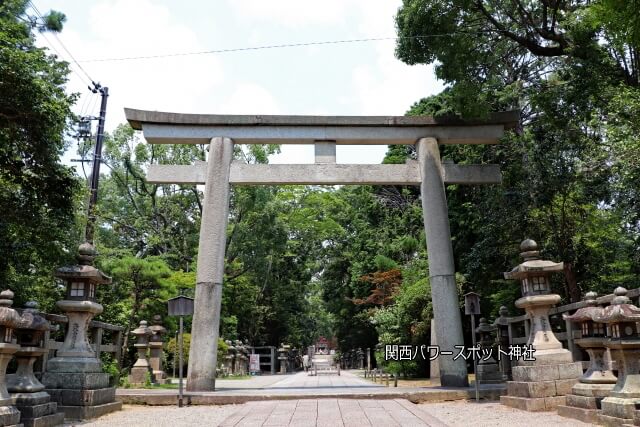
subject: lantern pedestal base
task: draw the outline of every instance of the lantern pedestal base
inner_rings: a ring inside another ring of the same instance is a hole
[[[58,407],[56,402],[52,402],[49,394],[45,392],[42,391],[33,393],[13,393],[11,397],[15,400],[15,404],[21,414],[20,422],[26,427],[48,427],[62,425],[65,417],[63,412],[58,412]]]
[[[20,420],[20,413],[17,408],[12,405],[11,402],[5,403],[0,402],[0,425],[7,426],[22,426],[22,424],[18,424]]]
[[[640,398],[636,399],[613,397],[607,397],[601,401],[602,410],[598,417],[598,423],[607,426],[619,426],[625,424],[633,425],[636,414],[636,409],[637,405],[640,405]]]
[[[515,366],[511,369],[514,381],[507,381],[507,396],[501,396],[501,403],[508,406],[529,411],[550,411],[561,405],[566,405],[566,396],[582,375],[581,361],[572,363],[526,366]]]
[[[594,384],[578,383],[572,389],[572,394],[566,395],[566,405],[557,407],[557,411],[560,416],[571,418],[587,423],[598,423],[598,417],[601,407],[601,401],[608,396],[610,392],[613,388],[615,384]]]
[[[131,370],[129,377],[129,382],[133,385],[145,385],[149,381],[154,382],[154,378],[151,370],[149,366],[140,366],[138,367],[134,366]]]
[[[157,384],[166,384],[168,383],[168,379],[166,373],[163,371],[153,371],[152,374],[152,382],[156,383]]]
[[[502,372],[501,372],[497,363],[488,363],[486,364],[479,364],[477,367],[477,372],[476,379],[482,384],[495,384],[504,383],[506,380],[506,378]]]
[[[94,372],[81,373],[77,372],[45,372],[43,376],[42,381],[51,397],[58,405],[58,410],[64,412],[66,419],[79,420],[94,418],[121,409],[123,403],[115,401],[115,388],[109,386],[109,374]]]
[[[47,372],[76,373],[101,373],[102,371],[100,361],[94,357],[57,357],[50,359],[47,363]]]

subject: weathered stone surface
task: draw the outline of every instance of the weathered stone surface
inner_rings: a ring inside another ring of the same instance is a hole
[[[18,424],[20,417],[20,413],[16,407],[12,406],[0,406],[0,425],[6,426],[14,424]]]
[[[107,388],[109,385],[109,374],[105,373],[62,373],[48,372],[43,373],[42,382],[45,385],[48,392],[52,389],[96,389]]]
[[[57,357],[49,360],[47,363],[47,372],[56,373],[102,373],[101,362],[95,358],[79,357]]]
[[[610,396],[605,398],[601,401],[602,413],[609,416],[625,419],[633,419],[636,409],[636,405],[640,405],[640,399],[635,399],[612,397]]]
[[[550,365],[548,366],[516,366],[512,367],[512,374],[514,381],[526,382],[549,381],[560,379],[557,365]]]
[[[569,394],[566,396],[567,406],[568,406],[586,409],[600,409],[600,402],[602,398],[574,395],[576,394]]]
[[[536,351],[534,354],[534,360],[524,360],[520,359],[515,362],[515,365],[520,366],[532,366],[545,365],[562,364],[573,363],[573,361],[571,353],[563,349],[555,351],[546,351],[548,352]]]
[[[51,401],[51,397],[47,392],[41,391],[43,392],[29,393],[12,393],[11,396],[16,406],[38,405],[47,403]]]
[[[598,423],[598,411],[595,409],[587,409],[579,407],[568,405],[559,405],[556,409],[559,416],[575,419],[581,421],[585,423]]]
[[[582,368],[582,362],[573,362],[575,363],[558,364],[558,369],[559,379],[574,379],[576,380],[581,377],[583,373]]]
[[[57,406],[57,402],[49,402],[41,404],[28,406],[16,406],[22,415],[21,420],[42,417],[56,412]]]
[[[620,418],[607,415],[600,413],[598,416],[598,424],[608,427],[619,427],[626,424],[633,425],[634,420],[631,418]]]
[[[151,378],[151,371],[149,367],[133,367],[129,376],[129,380],[131,384],[145,384],[147,380]]]
[[[72,406],[79,406],[88,405],[90,406],[99,405],[115,401],[115,388],[108,388],[88,390],[64,389],[50,390],[52,400],[55,400],[59,405]]]
[[[512,396],[534,398],[550,397],[556,395],[555,381],[524,382],[516,381],[508,381],[507,386],[508,395]]]
[[[432,301],[439,301],[433,306],[437,340],[440,350],[455,351],[455,345],[464,343],[460,316],[453,254],[446,196],[443,179],[443,168],[438,147],[438,140],[434,138],[421,138],[416,145],[421,177],[421,195],[428,256],[430,267],[429,271]],[[460,358],[445,357],[440,359],[441,385],[446,386],[468,386],[466,362]]]
[[[26,427],[50,427],[62,425],[64,422],[64,417],[65,417],[63,412],[58,412],[47,415],[38,418],[21,420],[21,423]]]
[[[572,394],[589,397],[594,397],[603,398],[608,396],[613,388],[614,384],[592,384],[578,383],[573,386],[572,390]]]
[[[555,380],[556,395],[567,395],[571,393],[572,391],[572,387],[578,382],[577,378],[572,378],[574,379],[565,379]]]
[[[122,409],[122,402],[114,402],[93,406],[69,406],[59,405],[57,410],[64,412],[65,416],[65,419],[74,420],[82,420],[94,418],[104,415],[111,412],[117,411]]]

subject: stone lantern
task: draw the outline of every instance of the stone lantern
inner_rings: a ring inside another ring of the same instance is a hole
[[[17,372],[7,376],[7,387],[18,409],[22,413],[20,422],[26,426],[50,426],[61,425],[64,421],[64,413],[57,411],[57,402],[51,402],[51,396],[44,391],[45,386],[35,377],[33,367],[36,360],[48,351],[44,341],[44,332],[50,329],[50,323],[37,312],[37,302],[32,301],[27,303],[21,317],[21,323],[15,332],[20,349],[15,353],[17,364]]]
[[[240,340],[236,340],[236,361],[239,365],[237,367],[239,375],[248,375],[248,363],[249,359],[247,346]]]
[[[633,424],[637,409],[640,404],[640,336],[637,325],[640,320],[640,308],[631,304],[631,300],[626,296],[627,290],[619,286],[614,292],[615,296],[610,305],[604,308],[601,313],[595,317],[595,321],[605,323],[607,336],[605,344],[610,351],[612,358],[616,363],[618,370],[618,376],[616,384],[606,397],[601,402],[602,410],[598,417],[599,424],[612,425]]]
[[[147,358],[147,351],[149,348],[149,340],[153,333],[148,326],[147,320],[140,320],[139,327],[130,332],[136,337],[136,342],[134,345],[137,351],[137,359],[132,368],[129,379],[132,384],[145,384],[147,380],[147,374],[149,374],[149,378],[153,381],[152,372],[151,367]]]
[[[164,341],[164,337],[168,331],[162,324],[162,319],[160,315],[155,315],[153,318],[153,324],[148,328],[153,332],[149,342],[150,354],[149,362],[152,370],[153,379],[155,383],[163,384],[167,382],[167,376],[162,367],[162,361]]]
[[[278,358],[280,362],[280,373],[284,375],[287,371],[288,353],[290,346],[288,345],[281,344],[281,346],[278,350],[279,354]]]
[[[537,243],[530,239],[525,239],[520,246],[523,262],[509,272],[504,273],[505,279],[519,280],[521,284],[522,297],[515,301],[516,306],[525,310],[531,322],[531,327],[526,347],[533,349],[533,360],[518,359],[512,362],[512,380],[507,383],[508,396],[501,396],[501,403],[514,407],[531,411],[548,411],[566,403],[566,396],[582,374],[581,362],[572,362],[572,354],[562,346],[552,331],[549,320],[549,310],[562,299],[559,295],[550,293],[550,276],[555,273],[562,273],[564,269],[563,263],[540,259]]]
[[[558,406],[558,415],[573,418],[588,423],[597,423],[597,412],[601,407],[601,400],[608,395],[616,382],[616,378],[604,358],[606,352],[605,341],[605,325],[594,320],[602,316],[604,309],[598,306],[596,301],[597,293],[588,291],[584,299],[585,307],[580,308],[572,315],[563,315],[563,318],[578,325],[581,332],[581,338],[573,341],[588,352],[590,362],[590,366],[577,384],[573,386],[571,394],[566,395],[567,400],[566,405]]]
[[[225,342],[227,345],[227,351],[224,357],[223,364],[223,372],[227,375],[232,375],[233,371],[234,348],[231,340],[226,340]]]
[[[56,277],[63,279],[66,287],[66,299],[57,302],[57,306],[61,309],[68,318],[68,326],[63,345],[56,353],[56,357],[47,362],[47,372],[102,372],[101,363],[96,357],[88,338],[88,327],[91,320],[103,311],[103,306],[96,301],[96,287],[100,285],[111,284],[111,279],[92,265],[96,255],[95,248],[88,243],[84,243],[79,246],[78,264],[60,268],[56,273]]]
[[[19,327],[21,323],[21,319],[17,312],[11,306],[13,302],[14,293],[9,290],[0,291],[0,425],[18,425],[21,416],[19,411],[14,405],[13,400],[7,389],[6,378],[6,369],[9,362],[20,347],[16,342],[14,338],[14,330]]]
[[[498,346],[503,352],[508,353],[509,341],[509,331],[508,310],[506,306],[500,306],[498,316],[492,324],[497,328],[497,333],[496,342]],[[500,368],[505,377],[511,379],[511,364],[508,357],[501,357],[499,361]]]
[[[500,370],[497,362],[493,355],[493,347],[495,343],[494,335],[498,328],[494,325],[490,325],[485,318],[480,318],[479,325],[476,329],[475,332],[480,335],[480,341],[479,343],[483,353],[478,355],[477,378],[480,383],[488,383],[492,384],[497,383],[503,383],[505,380],[504,374]],[[483,354],[489,355],[483,358]]]
[[[115,388],[109,386],[109,374],[103,373],[100,360],[96,357],[96,353],[89,342],[88,331],[91,320],[103,311],[103,306],[96,301],[96,286],[111,284],[112,279],[93,266],[97,251],[91,244],[85,242],[79,246],[77,260],[79,264],[59,268],[55,275],[66,283],[66,298],[57,302],[57,306],[63,311],[68,320],[64,342],[54,357],[47,362],[47,371],[43,374],[42,381],[53,400],[58,403],[58,409],[63,411],[68,419],[87,419],[97,417],[122,408],[122,402],[115,401]]]

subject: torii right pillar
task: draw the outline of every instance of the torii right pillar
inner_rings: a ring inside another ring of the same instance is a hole
[[[421,195],[429,265],[429,276],[433,306],[437,341],[440,351],[449,351],[457,355],[455,345],[464,345],[458,295],[455,277],[455,270],[444,181],[444,175],[437,140],[433,138],[422,138],[416,143],[421,176]],[[442,386],[467,387],[468,383],[466,361],[462,358],[455,359],[451,356],[439,358],[440,380]]]

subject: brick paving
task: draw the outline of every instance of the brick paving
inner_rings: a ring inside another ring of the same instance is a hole
[[[363,426],[378,427],[421,426],[446,427],[444,423],[405,399],[384,400],[364,399],[310,399],[302,400],[249,402],[221,422],[220,427],[251,427],[255,426],[286,427],[356,427]]]

